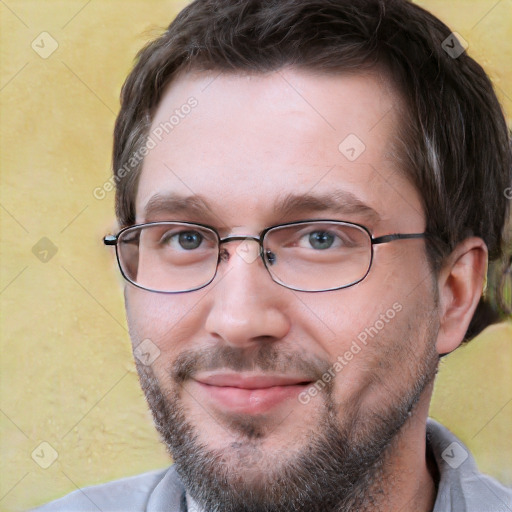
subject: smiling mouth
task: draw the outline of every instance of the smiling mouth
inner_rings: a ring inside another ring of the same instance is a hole
[[[196,376],[192,381],[199,395],[200,401],[222,411],[240,414],[262,414],[270,412],[279,405],[290,404],[295,400],[298,405],[297,396],[314,382],[309,378],[290,376],[245,374],[237,373],[212,373],[212,374]]]

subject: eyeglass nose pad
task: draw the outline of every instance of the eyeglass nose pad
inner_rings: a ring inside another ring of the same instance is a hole
[[[222,246],[219,250],[218,261],[219,264],[222,260],[223,261],[225,262],[229,260],[230,255],[228,250],[226,247]]]
[[[265,250],[261,247],[262,255],[266,263],[271,266],[275,264],[276,262],[277,257],[275,253],[274,253],[270,250]]]

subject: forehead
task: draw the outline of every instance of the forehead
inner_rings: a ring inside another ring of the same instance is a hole
[[[242,226],[257,227],[292,219],[276,218],[283,210],[278,204],[293,196],[296,200],[293,215],[300,217],[300,197],[306,196],[304,215],[316,198],[339,198],[340,203],[353,201],[374,211],[381,220],[396,220],[397,226],[422,227],[423,221],[420,197],[414,187],[399,170],[393,155],[393,141],[400,118],[397,98],[384,78],[376,74],[318,74],[289,68],[270,73],[248,75],[217,73],[184,74],[168,87],[155,113],[150,133],[154,146],[145,158],[136,198],[137,222],[147,221],[144,209],[158,197],[177,196],[205,204],[212,215],[230,227]]]

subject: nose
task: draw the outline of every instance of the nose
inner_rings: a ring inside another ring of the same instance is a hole
[[[290,322],[286,310],[286,293],[293,293],[273,282],[264,265],[259,253],[258,242],[247,239],[243,241],[234,241],[223,247],[217,275],[211,286],[213,287],[208,295],[212,305],[209,310],[205,325],[206,330],[213,336],[233,346],[249,348],[263,342],[275,341],[283,338],[290,330]]]

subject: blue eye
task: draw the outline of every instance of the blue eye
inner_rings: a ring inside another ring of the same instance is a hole
[[[331,233],[324,231],[315,231],[309,235],[309,242],[313,248],[322,250],[330,248],[333,245],[335,238]]]
[[[195,231],[185,231],[173,236],[173,239],[176,235],[178,238],[178,242],[181,247],[186,250],[190,250],[197,249],[201,244],[203,237],[199,232]]]

